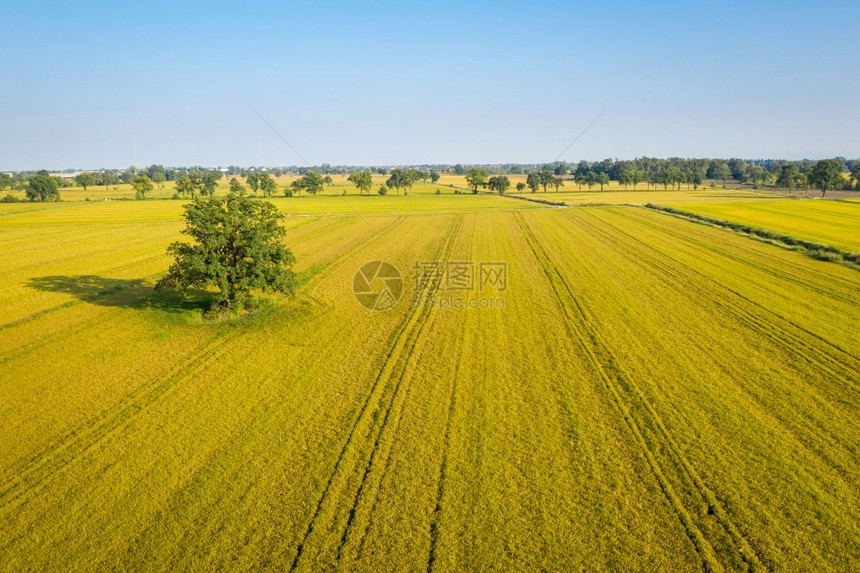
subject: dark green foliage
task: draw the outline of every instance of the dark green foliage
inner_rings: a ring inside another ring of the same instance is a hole
[[[216,287],[221,291],[215,305],[225,310],[246,304],[251,291],[294,293],[295,276],[290,267],[296,262],[293,254],[281,242],[286,231],[278,224],[280,214],[272,203],[255,201],[237,194],[231,194],[223,198],[199,198],[185,206],[186,227],[183,233],[191,237],[195,243],[176,242],[170,245],[167,252],[176,258],[167,275],[157,282],[156,288],[186,290],[193,287],[201,288]]]
[[[33,201],[57,201],[60,199],[57,181],[49,176],[47,172],[43,170],[31,177],[25,192],[28,200]]]
[[[541,182],[541,179],[538,173],[534,172],[530,172],[527,176],[526,184],[530,189],[532,193],[535,193],[540,186]]]
[[[319,173],[312,171],[308,171],[300,178],[292,183],[291,186],[293,192],[297,193],[301,191],[305,191],[313,195],[324,190],[325,179]]]
[[[368,169],[360,172],[349,174],[348,181],[352,182],[360,191],[363,195],[365,191],[369,192],[372,186],[372,174]]]
[[[229,189],[231,193],[244,196],[246,190],[245,186],[235,177],[230,178]]]
[[[510,186],[510,181],[508,177],[504,175],[497,175],[489,178],[487,185],[491,190],[495,191],[501,195],[505,193]]]
[[[195,171],[186,174],[179,178],[176,183],[176,192],[184,197],[184,196],[189,195],[193,200],[203,187],[203,183],[198,173]]]
[[[81,173],[75,177],[75,181],[86,191],[88,187],[95,184],[95,178],[92,173]]]
[[[834,159],[825,159],[817,162],[813,168],[809,177],[809,183],[822,191],[822,197],[825,196],[826,191],[832,189],[840,189],[844,185],[843,168],[841,163]]]
[[[482,168],[476,167],[469,170],[465,177],[469,185],[472,189],[473,193],[477,194],[479,187],[486,186],[488,178],[488,173]]]
[[[418,172],[412,169],[393,169],[386,183],[387,188],[394,188],[399,195],[400,189],[407,188],[405,189],[411,188],[413,184],[418,178]]]
[[[276,190],[276,182],[268,173],[264,172],[257,175],[257,183],[258,187],[263,193],[264,197],[269,197],[273,195]]]
[[[218,182],[222,177],[222,173],[219,171],[211,171],[207,170],[199,173],[199,177],[201,184],[202,193],[208,196],[213,196]]]

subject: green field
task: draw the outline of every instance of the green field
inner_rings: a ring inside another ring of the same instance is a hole
[[[100,201],[2,205],[0,218],[0,434],[0,570],[331,570],[784,570],[847,571],[860,569],[860,423],[859,272],[726,231],[631,205],[559,209],[492,195],[456,195],[427,186],[405,196],[278,198],[301,286],[295,298],[272,296],[257,314],[220,322],[203,321],[201,301],[152,294],[152,285],[168,268],[167,244],[180,238],[182,201]],[[601,203],[669,203],[668,194],[714,217],[741,216],[825,238],[841,220],[839,236],[856,239],[858,227],[824,202],[768,200],[769,195],[711,189],[698,192],[593,193]],[[418,261],[503,262],[508,284],[472,288],[467,296],[503,302],[491,309],[412,305],[414,267]],[[365,262],[387,260],[402,272],[407,292],[394,309],[369,312],[352,295],[353,276]],[[564,202],[583,202],[577,193],[558,193]]]

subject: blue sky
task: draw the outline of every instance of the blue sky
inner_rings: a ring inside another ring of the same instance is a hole
[[[125,167],[135,163],[134,141],[139,165],[299,165],[303,163],[255,113],[256,109],[312,164],[502,163],[551,161],[604,109],[606,113],[561,159],[571,161],[642,156],[860,157],[860,41],[855,37],[860,8],[857,2],[548,2],[526,2],[156,2],[5,2],[0,6],[4,31],[0,61],[0,166],[1,170]]]

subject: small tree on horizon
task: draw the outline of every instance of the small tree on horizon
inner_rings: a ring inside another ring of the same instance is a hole
[[[822,192],[822,197],[824,197],[827,190],[841,188],[844,181],[842,164],[838,161],[834,159],[826,159],[817,162],[813,168],[808,181]]]
[[[29,201],[60,201],[58,182],[50,176],[46,170],[42,170],[30,178],[25,191],[25,195]]]
[[[80,186],[86,191],[88,187],[95,184],[95,178],[92,173],[81,173],[75,177],[75,182]]]
[[[488,174],[483,168],[473,167],[467,173],[465,177],[474,194],[478,194],[478,187],[486,185],[488,178]]]
[[[360,172],[350,174],[347,180],[353,183],[359,190],[361,195],[363,195],[365,191],[369,192],[372,186],[372,174],[368,169]]]
[[[146,197],[146,193],[150,192],[154,189],[154,185],[150,178],[145,175],[138,175],[132,180],[131,184],[135,191],[135,199],[140,200],[144,200]]]
[[[487,186],[501,195],[505,195],[504,194],[510,186],[510,182],[509,178],[505,175],[498,175],[496,176],[490,177],[487,183]]]

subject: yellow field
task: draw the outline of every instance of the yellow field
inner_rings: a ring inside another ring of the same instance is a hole
[[[482,570],[728,570],[755,569],[845,571],[860,569],[860,465],[860,373],[860,273],[719,229],[636,207],[555,208],[489,195],[434,195],[409,196],[277,199],[302,285],[295,299],[271,297],[263,312],[223,322],[201,321],[202,301],[153,294],[151,287],[169,264],[165,246],[180,237],[182,201],[12,204],[0,210],[0,430],[0,571],[97,569]],[[469,298],[502,302],[491,308],[455,308],[441,304],[411,304],[415,291],[413,268],[421,261],[505,263],[507,288],[492,283],[466,292]],[[401,271],[408,291],[393,309],[375,313],[359,305],[351,290],[357,269],[371,260],[387,260]]]
[[[795,237],[836,247],[853,252],[860,252],[860,204],[844,201],[808,200],[797,200],[793,201],[772,201],[714,204],[696,204],[674,203],[686,211],[783,233]]]

